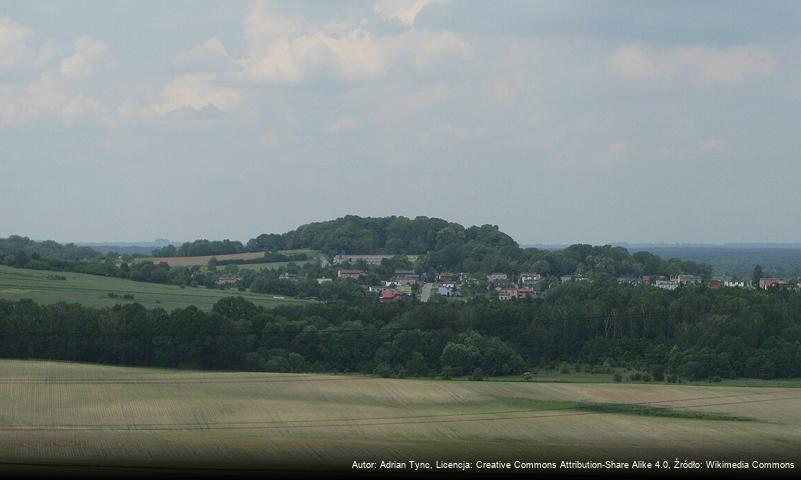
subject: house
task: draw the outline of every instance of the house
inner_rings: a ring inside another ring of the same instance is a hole
[[[573,276],[571,275],[562,275],[564,276],[560,276],[560,281],[563,283],[569,282],[573,280]]]
[[[725,282],[723,280],[717,279],[711,279],[708,283],[708,287],[714,289],[721,288],[725,286]]]
[[[380,265],[384,259],[392,259],[396,255],[347,255],[343,253],[335,256],[333,259],[332,264],[337,265],[354,264],[363,261],[368,265]],[[405,255],[408,261],[414,265],[420,257],[420,255]]]
[[[299,275],[291,273],[281,273],[279,276],[279,280],[285,280],[293,282],[297,282],[301,280],[301,278]]]
[[[445,285],[440,285],[438,286],[437,287],[437,291],[439,295],[449,297],[453,295],[454,293],[453,288]]]
[[[410,270],[396,270],[395,275],[393,278],[393,282],[397,284],[408,284],[406,285],[416,284],[420,282],[420,275]]]
[[[387,303],[399,301],[403,300],[407,296],[403,292],[393,289],[386,289],[380,292],[379,301],[383,303]]]
[[[525,288],[537,288],[541,286],[544,277],[538,273],[526,272],[520,274],[520,287]]]
[[[516,298],[519,299],[525,299],[534,297],[535,292],[533,288],[518,288],[516,291]]]
[[[760,288],[764,289],[768,289],[772,287],[782,288],[786,288],[788,289],[792,287],[792,285],[788,280],[777,278],[770,277],[766,278],[761,278],[759,282]]]
[[[727,287],[733,288],[735,287],[744,288],[748,286],[750,286],[750,282],[748,282],[745,280],[740,280],[734,279],[736,280],[725,280],[724,285]]]
[[[504,301],[515,299],[517,294],[517,289],[509,289],[505,288],[503,289],[499,289],[497,293],[498,295],[498,299]]]
[[[358,279],[366,273],[359,269],[339,269],[338,272],[338,278],[345,279],[349,278],[354,279]]]
[[[223,274],[218,277],[215,281],[215,285],[235,285],[239,283],[242,279],[238,275],[232,274]]]
[[[474,284],[475,280],[470,273],[466,272],[460,272],[459,275],[459,283],[466,284]]]
[[[667,277],[660,275],[644,275],[640,278],[642,278],[642,282],[647,285],[650,284],[654,283],[657,281],[663,281],[667,280]]]
[[[332,281],[332,279],[328,278],[317,278],[316,280],[318,284],[323,285],[321,284],[327,283]]]
[[[672,280],[657,280],[652,284],[657,288],[665,289],[668,290],[674,290],[680,286],[679,282]]]
[[[508,277],[506,273],[495,272],[487,275],[487,280],[492,286],[496,288],[500,288],[505,289],[508,285]]]
[[[448,272],[442,272],[437,275],[437,280],[442,283],[452,283],[454,280],[456,276],[454,273]]]
[[[635,286],[639,286],[643,285],[643,280],[642,278],[634,277],[618,277],[617,280],[618,284],[626,284]]]
[[[699,275],[683,274],[678,274],[673,280],[681,285],[692,284],[701,284],[703,279]]]

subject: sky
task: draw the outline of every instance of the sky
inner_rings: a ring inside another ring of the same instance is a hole
[[[0,237],[14,234],[66,242],[251,238],[349,214],[368,216],[434,216],[468,225],[495,224],[523,244],[642,242],[688,243],[799,242],[801,232],[801,3],[794,1],[537,1],[417,0],[329,1],[20,1],[0,0]]]

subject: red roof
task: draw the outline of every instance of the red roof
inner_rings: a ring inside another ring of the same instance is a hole
[[[383,299],[392,299],[398,296],[402,296],[404,294],[403,293],[397,290],[391,289],[386,289],[388,290],[383,290],[379,296]]]

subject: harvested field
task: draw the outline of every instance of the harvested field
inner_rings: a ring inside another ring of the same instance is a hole
[[[127,368],[38,361],[0,361],[0,449],[2,461],[93,463],[100,464],[275,468],[322,467],[348,470],[353,460],[451,460],[502,459],[543,460],[670,459],[801,459],[801,389],[641,384],[580,384],[406,380],[337,375],[255,373],[228,373]],[[644,405],[631,413],[603,406],[609,404]],[[649,414],[655,408],[682,413],[673,417]]]
[[[213,255],[208,256],[174,257],[148,257],[139,261],[147,260],[156,263],[166,263],[171,266],[184,266],[207,265],[211,258],[215,258],[220,261],[227,260],[250,260],[263,258],[265,252],[245,252],[245,253]]]

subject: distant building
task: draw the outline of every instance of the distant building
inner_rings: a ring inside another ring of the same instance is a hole
[[[451,272],[442,272],[437,275],[437,280],[442,283],[452,283],[456,277],[456,274],[455,274]]]
[[[644,283],[642,278],[634,277],[618,277],[617,280],[618,284],[622,284],[622,285],[626,284],[636,286],[640,286]]]
[[[316,280],[318,284],[322,285],[322,284],[333,281],[329,278],[317,278]]]
[[[714,289],[721,288],[725,287],[725,283],[723,280],[717,279],[711,279],[708,283],[708,287]]]
[[[520,274],[520,288],[526,288],[539,289],[543,283],[544,277],[538,273],[526,272]]]
[[[667,280],[667,277],[660,275],[644,275],[641,277],[643,282],[646,285],[654,283],[657,281],[662,281]]]
[[[388,303],[402,300],[407,296],[402,292],[395,289],[386,289],[380,292],[379,301],[383,303]]]
[[[452,296],[454,292],[452,287],[451,287],[444,285],[441,285],[437,286],[437,291],[439,295],[448,297]]]
[[[365,274],[365,272],[359,269],[339,269],[338,272],[338,278],[345,279],[350,278],[355,279],[359,278]]]
[[[505,301],[515,299],[517,295],[517,289],[510,289],[504,288],[498,290],[497,294],[499,300]]]
[[[745,280],[737,279],[733,279],[735,280],[725,280],[724,284],[726,287],[737,288],[735,287],[744,288],[750,286],[750,282]]]
[[[689,274],[678,274],[673,280],[681,285],[692,284],[701,284],[703,280],[701,276]]]
[[[420,275],[413,271],[407,270],[397,270],[393,278],[393,282],[397,284],[404,284],[408,285],[420,283]]]
[[[279,275],[279,280],[285,280],[293,282],[297,282],[301,280],[301,278],[299,275],[291,273],[283,273]]]
[[[535,292],[533,288],[518,288],[516,291],[516,298],[519,299],[525,299],[534,297]]]
[[[241,281],[241,277],[235,274],[223,274],[218,277],[215,281],[215,285],[236,285]]]
[[[772,287],[785,288],[791,288],[792,284],[787,280],[778,278],[769,277],[767,278],[761,278],[759,282],[760,289],[768,289]]]
[[[475,280],[470,273],[466,272],[460,272],[459,275],[459,283],[466,284],[474,284]]]
[[[677,281],[671,280],[656,280],[652,285],[658,288],[669,290],[673,290],[677,289],[680,285]]]
[[[508,284],[508,274],[504,273],[495,272],[487,275],[487,280],[493,287],[498,288],[507,288]]]

